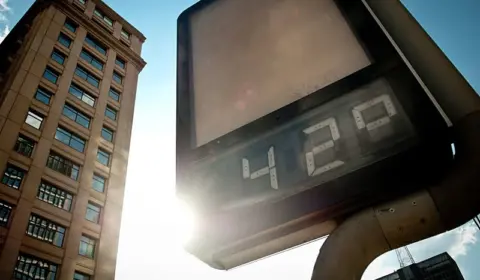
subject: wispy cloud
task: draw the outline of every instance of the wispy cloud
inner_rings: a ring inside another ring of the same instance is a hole
[[[473,223],[468,223],[461,228],[455,236],[455,240],[448,250],[454,259],[459,256],[464,256],[467,254],[467,250],[469,246],[474,245],[477,241],[477,237],[476,235],[478,230]]]
[[[0,11],[6,11],[10,10],[10,7],[8,5],[8,0],[0,0]]]
[[[8,16],[11,9],[7,2],[10,0],[0,0],[0,43],[3,41],[10,31],[10,27],[8,23]],[[1,26],[4,25],[3,27]]]
[[[3,29],[1,30],[0,31],[0,43],[4,40],[9,33],[10,31],[10,29],[8,25],[5,25]]]

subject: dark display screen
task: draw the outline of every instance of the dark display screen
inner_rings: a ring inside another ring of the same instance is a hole
[[[265,135],[205,162],[196,164],[197,168],[191,174],[191,183],[206,200],[211,201],[221,209],[225,210],[256,203],[262,201],[278,199],[318,185],[392,155],[402,149],[399,143],[415,136],[413,127],[386,80],[379,79],[371,83],[331,101],[303,115],[281,127],[265,133]]]

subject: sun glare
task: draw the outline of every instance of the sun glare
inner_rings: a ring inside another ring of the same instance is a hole
[[[189,241],[193,234],[195,225],[195,219],[194,214],[189,206],[183,201],[176,199],[175,208],[174,207],[176,221],[175,224],[175,232],[176,236],[175,237],[179,243],[183,246]]]

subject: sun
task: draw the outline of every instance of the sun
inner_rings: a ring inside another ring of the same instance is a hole
[[[181,200],[177,199],[175,201],[174,209],[171,213],[175,213],[175,222],[174,224],[175,238],[178,244],[184,246],[192,237],[194,233],[195,223],[195,218],[194,213],[187,203]]]

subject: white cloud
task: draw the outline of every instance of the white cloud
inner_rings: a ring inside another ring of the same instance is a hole
[[[459,228],[455,236],[455,240],[448,250],[448,251],[454,259],[459,256],[464,256],[467,254],[467,250],[469,246],[474,245],[477,241],[477,237],[476,235],[478,230],[473,223],[469,223],[465,225],[460,229]]]
[[[7,15],[11,10],[11,9],[8,5],[8,1],[10,0],[0,0],[0,23],[5,23],[5,26],[2,27],[0,24],[0,43],[3,41],[10,31],[10,28],[8,24],[8,19]]]
[[[8,1],[10,0],[0,0],[0,12],[5,12],[10,10],[10,7],[8,5]]]
[[[10,31],[10,29],[8,25],[4,25],[6,26],[1,30],[0,31],[0,43],[4,40],[9,33]]]

